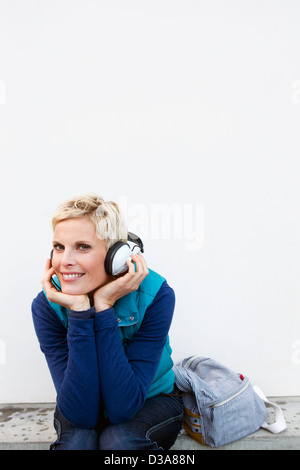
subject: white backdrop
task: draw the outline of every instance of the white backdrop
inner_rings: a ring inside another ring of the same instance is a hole
[[[50,220],[56,205],[70,196],[93,191],[107,199],[118,200],[126,213],[130,229],[137,232],[144,240],[148,265],[165,276],[177,294],[176,310],[170,336],[175,361],[193,353],[209,356],[246,375],[269,395],[300,395],[300,330],[299,307],[300,255],[299,186],[300,62],[300,2],[295,0],[0,0],[0,140],[1,162],[1,248],[0,403],[55,401],[55,393],[44,358],[39,348],[31,320],[31,302],[40,289],[40,281],[52,239]]]

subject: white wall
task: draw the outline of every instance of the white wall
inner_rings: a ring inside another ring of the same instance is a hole
[[[85,192],[97,192],[106,198],[119,201],[126,213],[130,227],[144,237],[148,265],[163,274],[176,291],[177,301],[171,337],[175,361],[191,354],[207,355],[248,376],[269,395],[300,395],[300,328],[299,309],[300,254],[299,187],[300,59],[299,1],[290,0],[0,0],[0,86],[1,228],[0,403],[55,401],[55,394],[45,361],[39,349],[31,321],[31,301],[40,289],[40,281],[51,244],[50,218],[57,204],[68,197]]]

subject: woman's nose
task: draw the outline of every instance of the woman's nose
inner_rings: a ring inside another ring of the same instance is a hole
[[[75,264],[75,260],[73,252],[68,250],[65,250],[62,257],[61,262],[62,265],[65,266],[71,266]]]

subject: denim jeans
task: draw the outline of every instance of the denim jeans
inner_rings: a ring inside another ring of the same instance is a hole
[[[54,417],[54,424],[57,434],[57,441],[51,445],[50,450],[167,450],[172,447],[182,426],[183,406],[181,397],[175,392],[170,394],[162,394],[146,400],[145,404],[130,421],[118,424],[110,424],[108,420],[102,420],[102,424],[99,428],[91,429],[84,429],[76,428],[63,417],[56,407]]]

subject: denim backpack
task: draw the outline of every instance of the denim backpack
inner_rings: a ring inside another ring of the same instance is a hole
[[[176,386],[183,392],[184,412],[183,427],[188,434],[203,445],[208,445],[212,447],[218,447],[240,439],[255,432],[262,426],[275,434],[281,431],[287,427],[282,411],[276,404],[269,402],[259,389],[251,386],[249,379],[241,374],[236,373],[214,360],[206,357],[192,356],[176,364],[173,368]],[[276,422],[270,425],[265,422],[268,414],[265,403],[269,404],[275,409]]]

